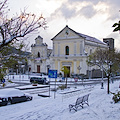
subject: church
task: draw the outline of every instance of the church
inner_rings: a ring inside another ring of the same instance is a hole
[[[65,66],[69,69],[69,76],[71,76],[71,74],[88,74],[88,71],[90,71],[93,69],[98,69],[98,67],[91,67],[87,65],[86,61],[88,56],[93,53],[96,49],[97,48],[107,49],[108,48],[108,44],[99,40],[94,37],[89,36],[75,31],[66,25],[60,32],[59,30],[57,35],[56,35],[51,39],[53,44],[53,49],[48,49],[48,45],[45,43],[43,43],[43,38],[40,36],[38,36],[35,40],[35,44],[31,46],[31,49],[32,57],[30,62],[31,72],[44,73],[46,73],[47,74],[49,69],[56,70],[57,70],[58,74],[61,73],[61,69],[64,65]]]

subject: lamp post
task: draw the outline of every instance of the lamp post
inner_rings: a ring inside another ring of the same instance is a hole
[[[50,65],[47,65],[47,75],[48,73],[48,72],[51,67]]]
[[[27,65],[28,73],[28,79],[31,77],[29,76],[30,74],[30,65]]]
[[[108,83],[107,92],[109,95],[109,84],[111,75],[111,71],[112,63],[110,60],[110,63],[108,65],[109,69],[108,78]]]
[[[101,85],[101,89],[104,89],[103,84],[104,80],[103,82],[103,65],[101,69],[102,73],[102,78]]]
[[[80,65],[76,68],[79,70],[79,75],[80,73],[81,68],[82,69],[80,66]],[[82,78],[82,82],[83,84],[83,80]],[[80,80],[80,77],[79,78]]]
[[[47,75],[49,71],[49,69],[52,67],[49,65],[47,65]],[[50,77],[49,79],[49,98],[50,96]],[[54,92],[54,96],[55,98],[55,94]]]

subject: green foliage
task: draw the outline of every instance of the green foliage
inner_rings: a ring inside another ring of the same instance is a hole
[[[6,69],[8,68],[1,67],[0,70],[0,79],[3,79],[5,75]]]
[[[9,83],[14,83],[10,80],[8,80]]]
[[[6,84],[4,83],[2,85],[4,88]]]
[[[68,76],[66,75],[70,72],[69,69],[65,66],[64,65],[61,69],[62,72],[64,72],[66,78]]]
[[[114,32],[119,31],[120,29],[120,20],[118,23],[114,23],[112,27],[115,27],[113,31]]]
[[[67,75],[68,75],[70,71],[69,70],[66,66],[63,66],[61,69],[62,73],[63,71],[66,78],[66,89],[67,87]]]
[[[66,85],[62,85],[57,88],[63,90],[66,88]]]
[[[15,70],[18,69],[19,62],[23,63],[22,62],[26,63],[27,61],[27,60],[26,56],[23,55],[24,53],[22,50],[25,44],[23,42],[19,43],[13,42],[10,44],[8,44],[8,45],[1,48],[0,49],[0,78],[3,78],[5,76],[6,72],[7,69],[11,68]]]
[[[112,100],[113,98],[113,100],[116,104],[119,100],[120,102],[120,91],[116,92],[118,93],[114,93],[110,92],[113,94]]]
[[[33,86],[37,86],[38,82],[37,81],[33,81],[32,84]]]
[[[36,81],[31,82],[34,84],[38,84],[38,82]]]

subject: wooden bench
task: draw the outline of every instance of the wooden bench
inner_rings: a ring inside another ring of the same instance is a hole
[[[88,101],[89,94],[88,94],[86,95],[85,95],[81,97],[77,98],[76,102],[74,103],[76,104],[70,104],[69,107],[69,111],[73,110],[72,109],[76,111],[77,111],[78,106],[79,107],[82,107],[83,109],[83,105],[86,104],[89,106]]]

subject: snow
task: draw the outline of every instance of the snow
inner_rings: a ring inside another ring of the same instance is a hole
[[[10,89],[4,89],[0,90],[0,97],[6,97],[7,98],[8,97],[21,96],[25,94],[21,91],[13,88],[8,88]]]
[[[59,90],[56,92],[51,91],[50,96],[51,97],[41,97],[36,94],[30,94],[33,96],[33,100],[31,101],[14,104],[0,107],[0,120],[68,120],[66,119],[71,120],[120,120],[120,102],[116,103],[113,102],[112,97],[114,95],[110,94],[107,94],[107,85],[105,82],[104,87],[104,89],[101,89],[101,85],[100,84],[96,85],[88,86],[87,85],[83,86],[77,86],[77,88],[70,86],[70,88],[63,90]],[[80,107],[79,107],[77,112],[73,111],[69,112],[69,104],[75,103],[75,102],[78,97],[78,96],[82,96],[87,94],[90,93],[89,100],[89,106],[86,105],[85,104],[83,109]],[[116,81],[113,82],[115,83],[110,83],[110,90],[111,92],[115,92],[120,91],[119,85],[120,81],[118,80]],[[64,93],[68,92],[71,91],[78,91],[73,93],[67,94],[61,94]],[[25,92],[24,89],[23,92]],[[46,94],[48,93],[43,93]]]

